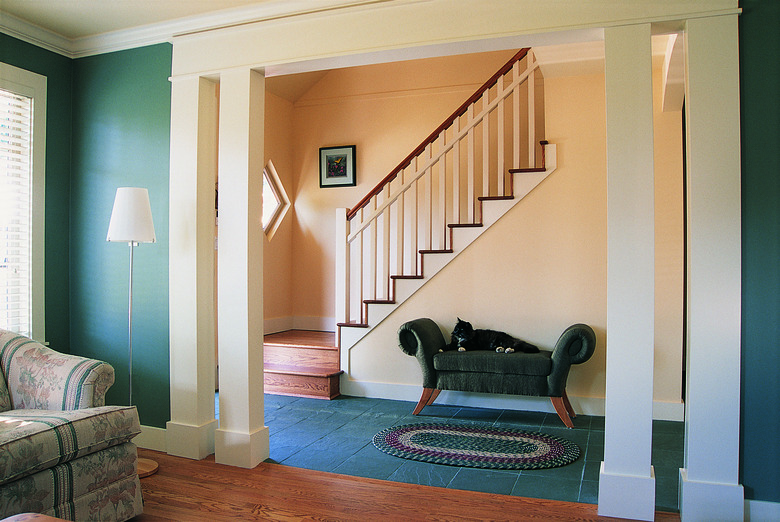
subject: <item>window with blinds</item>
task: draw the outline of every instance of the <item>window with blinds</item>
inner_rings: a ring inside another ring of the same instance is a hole
[[[32,98],[0,89],[0,328],[14,331],[28,336],[32,335],[32,257]]]

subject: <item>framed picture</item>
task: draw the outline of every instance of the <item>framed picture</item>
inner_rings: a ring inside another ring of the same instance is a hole
[[[320,188],[331,187],[356,186],[356,181],[355,165],[356,157],[356,146],[327,147],[319,148],[320,174]]]

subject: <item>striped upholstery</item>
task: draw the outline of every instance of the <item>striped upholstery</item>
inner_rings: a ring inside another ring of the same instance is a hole
[[[96,451],[126,442],[140,433],[140,425],[135,407],[123,406],[104,406],[102,407],[68,411],[59,411],[24,409],[14,410],[0,414],[0,485]]]
[[[137,459],[136,446],[129,441],[141,431],[136,407],[105,406],[105,393],[114,381],[114,369],[105,362],[56,352],[26,337],[0,329],[0,474],[0,519],[24,512],[37,512],[69,520],[87,521],[98,520],[125,521],[143,512],[140,482],[136,473]]]
[[[13,409],[22,409],[29,408],[51,410],[70,410],[105,405],[105,392],[114,383],[114,369],[105,362],[60,353],[50,349],[30,339],[8,331],[0,330],[0,368],[6,379]]]

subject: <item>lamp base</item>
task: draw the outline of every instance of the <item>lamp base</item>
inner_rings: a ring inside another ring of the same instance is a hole
[[[138,473],[139,478],[144,478],[153,474],[157,472],[159,466],[158,463],[150,459],[144,458],[139,458],[137,467]]]

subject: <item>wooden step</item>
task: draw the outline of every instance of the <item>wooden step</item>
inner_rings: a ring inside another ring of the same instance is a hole
[[[334,332],[322,332],[298,330],[290,330],[264,336],[264,385],[266,393],[314,398],[333,399],[339,395],[339,377],[342,372],[339,367],[339,355]]]

